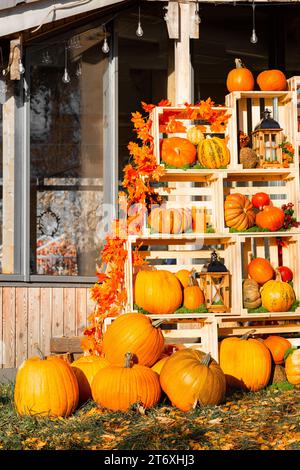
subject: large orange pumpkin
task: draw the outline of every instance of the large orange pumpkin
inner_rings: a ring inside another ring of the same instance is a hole
[[[285,369],[287,377],[287,380],[292,384],[298,386],[300,385],[300,349],[296,349],[298,350],[294,350],[291,354],[289,354],[285,362]]]
[[[175,208],[156,207],[152,210],[148,219],[149,225],[155,232],[162,233],[172,234],[183,233],[190,229],[192,225],[192,213],[190,209],[186,208],[179,209]]]
[[[171,137],[163,139],[161,146],[161,158],[163,162],[167,164],[178,168],[187,165],[191,165],[195,163],[196,159],[196,147],[187,139],[179,137]]]
[[[281,277],[279,272],[277,270],[277,275],[276,280],[271,280],[265,283],[261,289],[262,306],[270,312],[285,312],[289,311],[295,301],[295,294],[293,289],[291,285],[285,282],[281,281]]]
[[[66,417],[76,410],[79,398],[79,394],[78,383],[74,371],[70,365],[62,359],[54,356],[45,357],[43,355],[42,358],[34,357],[24,361],[19,368],[17,372],[14,393],[14,398],[16,409],[19,415],[25,415],[55,417]]]
[[[234,337],[222,339],[220,346],[220,365],[225,375],[228,388],[238,388],[250,391],[257,391],[265,387],[269,381],[271,373],[271,355],[267,347],[261,342],[255,339],[249,338],[252,330],[240,338]]]
[[[174,274],[166,270],[155,270],[151,271],[147,270],[140,270],[136,277],[134,289],[135,303],[146,311],[152,314],[170,314],[175,312],[182,304],[182,290],[180,282]]]
[[[265,206],[263,210],[257,213],[255,221],[256,225],[260,228],[269,230],[270,231],[276,231],[283,227],[285,216],[284,212],[281,208],[272,206]]]
[[[257,83],[262,91],[283,91],[287,89],[287,82],[286,77],[283,72],[279,70],[273,69],[275,70],[267,70],[260,73],[257,78]]]
[[[83,403],[92,397],[91,390],[91,384],[93,379],[96,374],[100,369],[109,365],[109,362],[104,358],[94,355],[90,355],[88,356],[83,356],[74,361],[71,365],[75,373],[78,382],[79,390],[79,402]]]
[[[103,336],[103,351],[107,360],[114,365],[122,365],[124,362],[124,356],[129,350],[132,352],[134,361],[142,365],[151,366],[159,359],[164,347],[164,339],[161,330],[158,326],[158,323],[153,322],[145,315],[138,313],[127,313],[119,316],[109,325]]]
[[[162,369],[160,375],[160,381],[162,388],[174,406],[183,411],[188,411],[194,408],[199,404],[200,406],[211,405],[218,405],[223,399],[225,394],[226,384],[224,373],[218,364],[209,355],[201,351],[187,348],[177,351],[171,356],[167,360]]]
[[[235,59],[236,68],[232,70],[228,73],[226,84],[229,92],[238,91],[253,91],[255,82],[252,72],[248,69],[244,67],[240,59]]]
[[[284,363],[284,356],[287,350],[291,348],[292,346],[290,342],[287,339],[280,336],[273,335],[269,335],[264,341],[264,344],[267,346],[270,351],[275,364],[280,364]]]
[[[273,279],[275,272],[270,262],[267,260],[263,258],[258,257],[251,260],[251,261],[248,265],[248,272],[249,276],[253,279],[259,284],[263,284],[272,279]]]
[[[227,196],[225,200],[224,208],[225,218],[225,222],[228,227],[233,228],[239,231],[243,231],[253,226],[255,222],[255,214],[251,201],[244,194],[235,193]]]
[[[114,411],[126,411],[134,404],[139,403],[145,408],[150,408],[156,405],[160,399],[161,391],[158,374],[149,368],[141,365],[132,365],[131,357],[131,352],[125,355],[125,366],[109,366],[100,370],[93,379],[92,386],[92,395],[95,402],[102,407],[110,409]]]

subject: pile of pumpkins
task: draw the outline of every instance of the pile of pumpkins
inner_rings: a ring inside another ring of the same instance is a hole
[[[293,272],[289,267],[285,266],[278,267],[274,270],[270,262],[264,258],[258,257],[252,259],[247,267],[249,278],[244,280],[243,285],[243,304],[246,309],[255,309],[262,306],[270,312],[286,312],[290,310],[296,299],[295,293],[291,283],[293,279]]]
[[[137,313],[128,313],[117,317],[107,329],[103,337],[103,357],[91,355],[82,357],[70,364],[58,357],[53,356],[29,359],[22,364],[17,373],[14,396],[17,412],[21,415],[33,415],[53,417],[62,416],[67,418],[81,404],[92,398],[100,407],[111,410],[125,411],[138,404],[145,409],[155,406],[160,400],[163,391],[169,399],[172,405],[183,411],[189,411],[197,406],[218,405],[224,400],[227,390],[234,388],[252,391],[260,390],[268,384],[271,376],[272,360],[277,364],[284,362],[284,356],[291,346],[286,339],[278,337],[269,337],[264,341],[250,338],[249,333],[241,338],[225,338],[220,343],[220,365],[208,354],[198,350],[183,348],[167,354],[159,321],[153,322],[147,316]],[[296,385],[300,385],[300,350],[294,350],[286,361],[286,372],[288,380]]]
[[[226,168],[230,161],[230,152],[226,144],[226,140],[215,136],[204,135],[198,126],[193,126],[188,129],[186,138],[178,137],[170,137],[162,139],[161,146],[161,160],[168,165],[176,168],[189,167],[198,163],[204,168],[213,169]]]
[[[262,229],[272,232],[280,230],[284,226],[285,220],[285,214],[283,209],[273,206],[272,202],[268,193],[260,192],[253,195],[251,199],[245,195],[238,193],[230,194],[226,196],[224,204],[224,214],[226,226],[234,229],[238,231],[244,231],[252,227],[256,226]]]

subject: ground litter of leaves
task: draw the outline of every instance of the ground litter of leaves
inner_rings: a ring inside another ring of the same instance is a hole
[[[70,417],[54,419],[31,417],[19,417],[15,411],[13,401],[13,384],[0,384],[0,450],[7,450],[169,450],[300,450],[300,389],[292,389],[287,382],[280,387],[273,387],[257,393],[235,393],[229,396],[224,403],[218,406],[199,408],[187,413],[170,406],[166,398],[158,407],[145,411],[139,407],[135,407],[126,413],[112,412],[100,409],[91,401],[80,408]]]

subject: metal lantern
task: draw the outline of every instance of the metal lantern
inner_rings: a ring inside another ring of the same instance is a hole
[[[264,168],[283,168],[282,150],[280,145],[283,141],[282,129],[277,121],[272,118],[270,110],[265,109],[261,120],[252,133],[252,146],[259,158],[259,167]]]

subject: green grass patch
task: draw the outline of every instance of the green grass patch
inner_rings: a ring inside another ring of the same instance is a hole
[[[269,313],[269,312],[265,307],[261,306],[255,309],[248,309],[248,313]],[[299,299],[298,301],[297,299],[293,304],[291,308],[290,307],[289,312],[295,312],[298,307],[299,307],[300,303]]]
[[[179,313],[177,314],[184,313],[188,313],[186,314],[193,313],[208,313],[208,310],[205,304],[202,304],[201,306],[196,309],[188,309],[184,307],[182,307],[178,309],[174,312],[172,313]],[[134,310],[138,311],[140,313],[148,315],[151,314],[145,310],[137,305],[138,304],[134,304]]]
[[[280,381],[280,382],[273,384],[267,387],[267,390],[277,390],[281,391],[294,390],[296,387],[292,384],[287,381]]]

